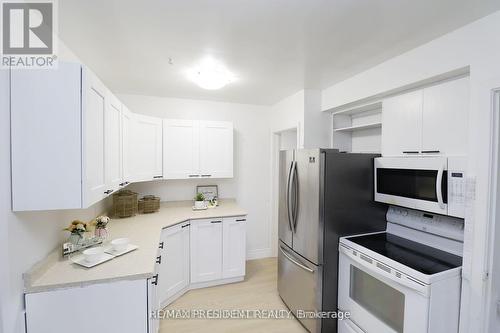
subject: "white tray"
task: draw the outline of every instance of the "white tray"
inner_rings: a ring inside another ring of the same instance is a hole
[[[114,251],[112,246],[110,245],[104,247],[104,252],[111,255],[116,256],[114,257],[120,256],[127,253],[135,250],[138,249],[138,246],[133,244],[128,244],[128,246],[125,250],[117,252],[118,251]]]
[[[83,254],[79,254],[73,257],[70,257],[70,260],[75,263],[79,265],[83,266],[87,268],[95,267],[96,266],[110,260],[114,258],[116,256],[107,253],[103,253],[101,260],[94,262],[90,262],[86,261],[84,256]]]

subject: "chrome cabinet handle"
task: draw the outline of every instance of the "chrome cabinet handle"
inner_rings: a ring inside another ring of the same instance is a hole
[[[302,264],[295,260],[285,252],[281,246],[280,245],[280,250],[283,255],[290,261],[301,268],[311,273],[315,273],[313,272],[315,271],[306,266]]]

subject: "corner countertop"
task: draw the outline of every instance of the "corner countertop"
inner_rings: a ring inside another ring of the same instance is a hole
[[[85,268],[73,263],[68,258],[62,258],[58,249],[24,275],[26,293],[33,293],[71,287],[80,287],[86,285],[113,281],[151,278],[155,273],[155,262],[162,229],[190,220],[220,217],[242,216],[248,214],[239,207],[234,199],[219,200],[219,207],[198,211],[192,211],[192,201],[163,202],[159,212],[150,214],[140,214],[133,217],[112,219],[108,226],[109,239],[128,237],[131,243],[140,246],[137,250],[113,259],[92,268]]]

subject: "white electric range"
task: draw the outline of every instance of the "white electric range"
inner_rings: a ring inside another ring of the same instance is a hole
[[[423,333],[458,332],[461,283],[461,274],[464,220],[456,218],[391,206],[387,213],[387,231],[340,238],[339,251],[339,285],[338,302],[340,311],[350,312],[350,319],[339,320],[338,333]]]

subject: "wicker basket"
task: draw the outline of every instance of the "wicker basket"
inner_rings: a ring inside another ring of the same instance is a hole
[[[133,216],[137,214],[138,208],[138,200],[137,193],[129,190],[121,190],[113,195],[113,212],[115,217],[119,217],[121,218]]]
[[[138,201],[139,212],[146,214],[149,213],[153,213],[159,211],[160,207],[160,198],[152,195],[147,195]]]

